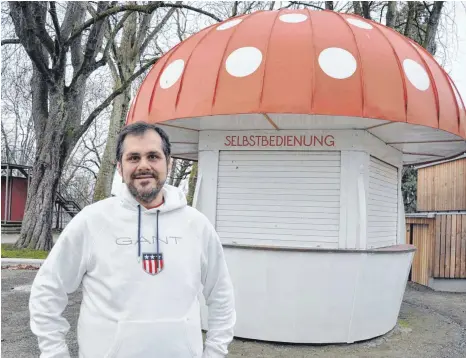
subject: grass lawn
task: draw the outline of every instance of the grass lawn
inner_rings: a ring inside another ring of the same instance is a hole
[[[40,259],[44,259],[48,256],[48,251],[37,250],[31,249],[20,249],[14,248],[13,244],[1,244],[1,258],[17,258]]]

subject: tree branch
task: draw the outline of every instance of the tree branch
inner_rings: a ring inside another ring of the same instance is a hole
[[[52,39],[45,28],[46,22],[47,5],[45,5],[38,3],[22,3],[21,7],[25,18],[26,22],[30,23],[33,18],[35,26],[32,27],[34,33],[41,43],[46,49],[53,59],[55,52],[54,44]],[[33,11],[31,13],[31,7]]]
[[[366,1],[362,1],[362,7],[364,18],[371,20],[370,10],[371,2]]]
[[[143,18],[139,20],[139,24],[138,28],[136,32],[136,41],[134,41],[134,44],[133,49],[139,49],[142,44],[144,41],[147,32],[150,26],[150,25],[152,18],[152,14],[137,14]]]
[[[21,44],[21,43],[20,39],[4,39],[2,40],[1,41],[1,46],[9,44]]]
[[[100,163],[95,161],[94,159],[87,159],[85,162],[85,163],[90,162],[97,166],[99,169],[100,167]]]
[[[167,4],[163,3],[161,6],[161,7],[165,7],[182,8],[194,11],[207,16],[219,22],[224,21],[215,15],[207,11],[188,5],[182,4],[178,4],[178,2],[174,4]]]
[[[386,26],[387,26],[391,28],[395,28],[395,27],[397,16],[396,2],[388,2],[388,7],[386,15]]]
[[[3,121],[1,123],[1,130],[3,138],[3,142],[5,145],[6,162],[11,163],[11,158],[12,158],[11,154],[10,145],[9,147],[7,136],[4,128]]]
[[[76,84],[81,76],[86,76],[94,71],[98,68],[105,65],[107,59],[105,56],[97,62],[95,62],[95,58],[98,48],[100,48],[104,30],[102,26],[105,26],[105,21],[101,19],[95,22],[94,26],[92,27],[89,35],[87,41],[84,52],[84,57],[80,67],[76,74],[74,75],[69,88],[73,89]],[[103,2],[99,2],[98,11],[104,9],[107,4]]]
[[[255,1],[250,1],[252,2],[247,2],[248,6],[246,7],[245,8],[243,12],[242,13],[242,14],[246,14],[249,13],[252,9],[255,3]]]
[[[65,46],[69,45],[74,38],[78,36],[86,29],[96,22],[116,13],[128,11],[135,11],[139,12],[150,13],[160,7],[164,5],[163,2],[155,2],[148,5],[132,5],[132,4],[120,6],[113,7],[106,10],[102,12],[98,13],[91,19],[87,21],[72,33],[69,38],[65,42]]]
[[[101,162],[99,153],[98,153],[97,149],[93,140],[91,140],[91,141],[93,148],[90,148],[87,144],[87,143],[83,138],[83,141],[85,148],[89,150],[90,152],[94,153],[97,159],[97,162],[94,161],[90,159],[88,160],[91,161],[95,164],[99,163],[98,167],[99,166]]]
[[[145,50],[149,43],[168,21],[169,19],[173,14],[176,10],[175,8],[171,8],[164,17],[157,25],[154,29],[146,38],[143,43],[140,47],[139,52],[142,54]]]
[[[432,14],[431,9],[430,11],[429,6],[424,0],[423,3],[425,7],[429,14],[430,17]]]
[[[133,80],[143,73],[150,67],[155,63],[156,63],[159,58],[155,58],[150,61],[143,66],[122,84],[121,86],[105,99],[103,103],[96,108],[94,110],[76,132],[74,135],[75,138],[80,138],[86,131],[95,118],[99,115],[101,111],[109,105],[113,99],[125,91],[127,87],[131,84]]]
[[[440,17],[444,3],[444,1],[435,1],[431,14],[428,20],[428,25],[426,31],[426,35],[424,39],[423,46],[429,52],[432,54],[435,54],[435,38],[439,22]]]
[[[62,36],[62,39],[65,40],[69,37],[75,25],[81,23],[81,17],[85,14],[84,2],[68,2],[66,8],[66,12],[61,27],[60,31]],[[71,43],[71,40],[68,41]]]
[[[237,16],[238,12],[238,3],[239,3],[238,1],[234,1],[232,11],[231,17],[233,17]]]
[[[412,22],[415,8],[414,7],[415,4],[413,2],[409,1],[408,2],[408,10],[406,24],[403,34],[405,36],[409,37],[409,35],[411,31]]]
[[[176,10],[177,15],[177,19],[176,23],[177,27],[177,33],[179,41],[182,42],[184,39],[182,35],[184,31],[184,29],[182,32],[181,26],[180,11]],[[186,17],[185,19],[185,25],[186,23]]]
[[[24,16],[30,13],[27,9],[25,10],[25,6],[27,7],[29,3],[10,2],[9,4],[11,17],[14,25],[16,34],[29,57],[38,70],[42,75],[44,80],[50,84],[53,83],[51,76],[51,72],[48,67],[48,60],[44,54],[43,47],[36,35],[37,30],[34,30],[35,22],[31,21],[30,17]]]
[[[123,69],[121,65],[120,57],[117,50],[115,43],[112,43],[111,48],[112,46],[112,52],[115,59],[115,64],[118,71],[118,74],[120,79],[120,83],[124,82],[124,76]]]
[[[117,24],[107,40],[107,43],[105,48],[103,52],[103,58],[107,59],[109,50],[113,43],[114,39],[117,34],[123,27],[125,22],[128,18],[133,12],[129,11],[127,11],[123,16],[123,17]]]
[[[362,10],[360,1],[353,1],[353,3],[354,13],[362,17],[363,17],[363,12]]]
[[[150,13],[156,10],[157,8],[162,7],[185,8],[202,14],[207,16],[219,22],[223,21],[213,14],[209,12],[189,5],[181,4],[168,4],[161,2],[154,2],[147,5],[134,5],[132,4],[119,6],[110,8],[102,12],[98,13],[91,19],[87,21],[81,26],[73,32],[69,38],[65,41],[64,46],[68,46],[74,38],[78,36],[86,29],[94,23],[116,13],[127,11],[134,11],[146,13]]]
[[[94,179],[97,179],[97,175],[96,174],[93,170],[88,167],[81,165],[74,164],[75,168],[80,168],[85,169],[92,173],[92,174],[94,177]],[[70,176],[70,180],[72,177],[73,176]],[[100,167],[98,166],[97,166],[98,168]]]
[[[325,10],[325,9],[319,6],[314,5],[314,4],[302,2],[296,1],[292,1],[291,0],[290,5],[301,5],[310,7],[315,8],[321,10]]]
[[[53,23],[56,33],[56,40],[59,42],[57,43],[61,43],[61,35],[59,23],[56,10],[55,2],[53,1],[51,2],[50,3],[50,8],[49,12],[52,18]]]

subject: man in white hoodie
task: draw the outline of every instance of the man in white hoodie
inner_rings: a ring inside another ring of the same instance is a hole
[[[34,280],[29,303],[32,331],[38,338],[42,358],[59,358],[70,357],[65,337],[70,325],[62,315],[68,301],[68,296],[82,284],[83,297],[78,324],[79,357],[84,358],[183,358],[194,357],[213,358],[226,356],[236,319],[233,290],[220,241],[216,231],[205,216],[187,204],[184,194],[177,188],[165,184],[170,162],[170,142],[165,132],[153,125],[141,122],[125,127],[119,137],[117,148],[118,171],[126,184],[121,197],[113,197],[85,207],[66,227]],[[208,329],[204,349],[202,339],[199,295],[202,291],[208,308]]]

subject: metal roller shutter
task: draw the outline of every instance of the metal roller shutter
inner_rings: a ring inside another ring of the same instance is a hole
[[[380,247],[393,245],[396,244],[398,212],[398,169],[371,156],[370,163],[370,167],[368,214],[367,243],[368,248]]]
[[[340,211],[340,152],[296,152],[264,151],[220,151],[216,226],[223,243],[299,246],[334,248],[338,248]]]

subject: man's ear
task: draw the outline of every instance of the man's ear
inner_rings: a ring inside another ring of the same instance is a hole
[[[167,162],[168,162],[167,169],[167,174],[171,172],[172,167],[173,163],[173,159],[172,157],[168,157]]]
[[[119,174],[122,178],[123,183],[124,182],[124,178],[123,177],[121,163],[119,160],[117,163],[117,170]]]

